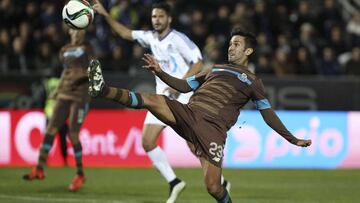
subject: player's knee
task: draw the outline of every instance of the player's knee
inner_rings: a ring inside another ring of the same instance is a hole
[[[142,141],[142,145],[143,149],[147,152],[153,150],[156,146],[156,142],[152,139],[149,138],[145,136],[143,136]]]
[[[144,101],[144,106],[147,108],[155,108],[162,105],[163,104],[162,100],[163,100],[162,96],[156,94],[150,93],[144,93],[143,92],[142,97]]]
[[[219,197],[221,193],[221,186],[215,185],[207,185],[207,190],[209,194],[215,197]]]
[[[220,184],[216,181],[212,180],[208,180],[207,182],[206,180],[206,186],[208,193],[212,195],[213,196],[219,196],[220,192],[221,194],[222,188],[221,184]]]

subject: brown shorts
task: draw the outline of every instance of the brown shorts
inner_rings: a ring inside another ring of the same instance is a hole
[[[83,122],[88,110],[88,103],[86,102],[79,102],[70,100],[58,99],[57,98],[53,114],[49,121],[48,125],[55,128],[60,129],[65,122],[66,122],[67,118],[69,118],[69,128],[70,132],[78,132]]]
[[[166,101],[176,120],[176,124],[170,125],[178,134],[186,140],[192,143],[195,147],[195,152],[197,156],[202,157],[206,159],[217,167],[221,167],[222,163],[226,138],[226,132],[225,132],[219,128],[214,120],[200,111],[195,111],[191,109],[185,104],[179,102],[165,97]]]

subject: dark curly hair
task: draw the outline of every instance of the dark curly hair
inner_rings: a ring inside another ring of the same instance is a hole
[[[256,36],[251,32],[242,27],[236,27],[232,29],[231,33],[231,37],[237,35],[245,37],[246,48],[251,48],[255,50],[257,43]]]
[[[161,9],[165,11],[168,16],[171,16],[171,9],[170,5],[165,2],[157,2],[152,4],[152,9]]]

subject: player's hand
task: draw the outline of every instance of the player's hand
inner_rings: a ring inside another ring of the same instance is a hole
[[[162,72],[162,71],[159,64],[153,55],[149,54],[144,54],[144,57],[141,59],[147,64],[142,67],[145,68],[151,71],[156,75]]]
[[[180,94],[181,93],[176,90],[170,87],[168,87],[166,88],[165,89],[163,93],[167,92],[169,93],[169,97],[173,99],[177,99],[179,96]]]
[[[99,1],[100,0],[95,0],[95,4],[92,6],[95,12],[99,13],[101,15],[105,16],[109,15],[105,8],[103,6]]]
[[[310,140],[304,140],[300,139],[294,144],[301,147],[307,147],[311,145],[312,143],[312,141]]]

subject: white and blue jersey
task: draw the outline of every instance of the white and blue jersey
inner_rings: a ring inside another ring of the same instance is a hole
[[[190,65],[196,63],[200,60],[202,60],[202,56],[200,51],[198,47],[184,34],[173,29],[168,33],[168,34],[161,38],[159,37],[157,32],[153,31],[144,31],[138,30],[132,31],[132,38],[141,44],[145,48],[150,49],[155,58],[159,63],[163,71],[164,71],[174,77],[182,79],[188,71],[190,67]],[[164,92],[169,86],[156,76],[156,93],[158,94],[169,95],[169,92]],[[145,119],[144,124],[154,124],[165,125],[152,114],[148,112]],[[182,103],[188,103],[190,96],[194,93],[190,92],[185,94],[180,94],[177,100]]]
[[[133,39],[140,43],[144,48],[150,49],[155,58],[159,63],[162,69],[167,73],[174,77],[183,78],[189,69],[191,64],[196,63],[200,60],[202,60],[202,56],[200,51],[198,47],[184,34],[173,29],[169,33],[161,38],[159,38],[158,33],[154,31],[141,31],[137,30],[132,32]],[[156,94],[164,94],[164,91],[168,86],[157,77],[156,78]]]

